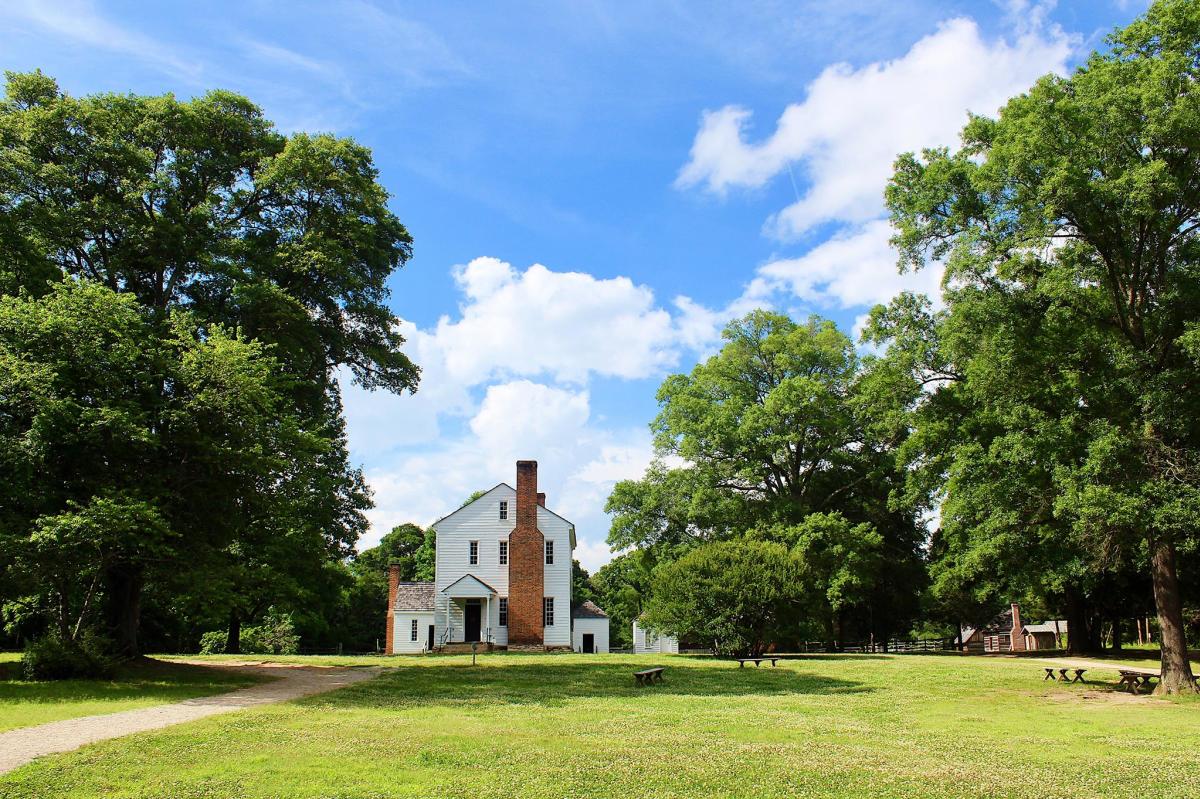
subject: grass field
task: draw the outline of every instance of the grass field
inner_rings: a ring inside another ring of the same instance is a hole
[[[1200,797],[1200,701],[1170,701],[1112,693],[1104,683],[1087,686],[1042,682],[1041,664],[1027,660],[930,656],[804,656],[775,668],[740,669],[733,663],[686,657],[488,655],[472,668],[469,656],[422,658],[320,658],[318,663],[395,665],[378,679],[308,700],[236,713],[98,745],[36,762],[0,779],[0,795],[7,797],[458,797],[760,797],[793,796],[888,797],[1179,797]],[[649,688],[635,688],[631,671],[654,663],[668,666],[666,683]],[[1088,676],[1113,683],[1117,674],[1095,670]]]
[[[19,654],[0,653],[0,731],[65,719],[155,705],[232,690],[259,681],[252,676],[177,664],[152,661],[125,667],[112,680],[94,681],[29,682],[19,679]]]

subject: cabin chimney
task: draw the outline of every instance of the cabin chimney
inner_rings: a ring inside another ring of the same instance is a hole
[[[1020,616],[1019,604],[1015,603],[1011,603],[1012,619],[1012,628],[1010,632],[1010,637],[1011,651],[1026,651],[1025,642],[1023,632],[1023,627]]]
[[[510,646],[544,646],[542,606],[544,594],[544,536],[537,528],[537,510],[541,498],[537,491],[537,462],[530,460],[517,461],[516,492],[516,523],[510,536],[509,553],[508,639]]]
[[[546,494],[543,492],[537,492],[537,504],[542,507],[546,507]]]

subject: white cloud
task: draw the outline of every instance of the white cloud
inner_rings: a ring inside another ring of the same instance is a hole
[[[374,465],[365,474],[375,493],[376,508],[368,514],[373,527],[359,546],[370,546],[392,526],[409,520],[424,525],[456,508],[469,493],[512,479],[516,459],[538,459],[540,482],[550,496],[550,507],[577,524],[578,559],[593,570],[610,557],[605,541],[609,524],[602,508],[615,481],[642,475],[654,450],[642,419],[631,429],[592,417],[590,385],[593,380],[655,378],[677,365],[684,353],[701,353],[713,346],[725,321],[742,307],[711,310],[683,295],[673,300],[673,312],[658,305],[651,290],[623,277],[600,279],[586,273],[556,272],[536,263],[523,271],[495,258],[478,258],[453,271],[462,299],[457,317],[444,316],[429,330],[404,322],[405,349],[422,368],[421,387],[414,396],[364,391],[342,381],[351,455]]]
[[[1021,4],[1015,38],[986,40],[973,20],[960,18],[945,22],[897,59],[856,68],[844,62],[827,67],[808,87],[804,101],[787,106],[771,135],[758,143],[745,139],[752,112],[736,105],[705,113],[688,161],[677,178],[678,187],[704,185],[710,192],[723,193],[732,187],[760,187],[797,163],[808,185],[802,197],[767,221],[768,232],[782,239],[796,238],[825,222],[860,223],[876,218],[882,211],[882,193],[897,153],[928,147],[954,145],[969,111],[992,114],[1011,96],[1025,90],[1046,72],[1064,73],[1076,40],[1057,27],[1044,26],[1042,5]]]

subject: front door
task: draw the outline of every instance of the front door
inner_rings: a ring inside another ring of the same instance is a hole
[[[481,605],[479,600],[468,600],[464,613],[464,631],[465,629],[464,641],[469,642],[476,642],[480,641],[481,625]]]
[[[582,651],[589,654],[594,653],[594,634],[584,633],[582,636]]]

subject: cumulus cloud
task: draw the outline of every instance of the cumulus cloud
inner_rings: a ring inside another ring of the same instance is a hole
[[[1056,26],[1045,26],[1040,5],[1024,8],[1014,38],[985,39],[973,19],[951,19],[917,42],[903,57],[857,68],[845,63],[828,66],[807,88],[806,98],[785,108],[770,136],[757,142],[747,140],[752,112],[736,105],[705,113],[692,147],[690,159],[678,175],[678,187],[701,186],[720,195],[735,187],[760,187],[796,164],[807,185],[802,197],[768,220],[767,232],[781,239],[795,239],[825,222],[860,223],[876,218],[882,210],[882,192],[897,153],[928,147],[953,145],[969,111],[990,114],[1046,72],[1064,73],[1076,40]]]
[[[576,522],[580,561],[593,570],[608,560],[608,521],[602,509],[615,481],[642,475],[652,456],[651,436],[641,423],[629,430],[592,416],[590,386],[593,381],[655,378],[676,367],[686,354],[704,354],[717,340],[721,327],[741,306],[714,310],[681,295],[662,308],[649,288],[622,277],[602,279],[586,273],[554,271],[537,263],[522,271],[500,259],[484,257],[453,270],[460,297],[459,314],[444,316],[429,329],[403,322],[406,350],[423,369],[419,392],[402,396],[366,391],[341,381],[352,457],[373,464],[365,474],[375,493],[376,508],[368,514],[373,527],[360,546],[370,546],[393,525],[410,520],[425,525],[457,507],[470,492],[512,479],[516,459],[535,458],[553,510]]]

